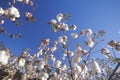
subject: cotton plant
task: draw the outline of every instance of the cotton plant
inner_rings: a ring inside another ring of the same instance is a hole
[[[13,76],[8,79],[14,80],[12,79],[14,79],[18,80],[19,76],[22,80],[36,79],[45,80],[94,80],[100,79],[102,80],[104,76],[106,80],[107,80],[114,69],[109,65],[114,65],[118,62],[113,62],[117,59],[112,55],[111,54],[112,52],[107,48],[103,47],[99,50],[106,58],[106,60],[98,59],[91,59],[91,55],[94,53],[94,49],[97,44],[101,42],[97,41],[98,40],[99,40],[96,36],[94,32],[90,28],[82,30],[79,31],[79,33],[75,32],[77,28],[77,27],[75,24],[69,25],[66,20],[65,22],[66,16],[62,13],[58,13],[56,17],[56,19],[51,19],[49,23],[50,24],[51,24],[54,30],[52,31],[57,32],[57,31],[61,32],[61,34],[55,41],[51,41],[51,39],[47,38],[42,39],[38,50],[35,54],[31,54],[29,50],[28,49],[22,52],[21,55],[14,58],[10,58],[11,54],[10,54],[9,50],[0,50],[0,69],[5,69],[5,70],[2,71],[7,71],[8,69],[5,68],[9,67],[9,70],[13,70],[13,74],[11,76],[10,74],[11,72],[9,71],[8,74],[9,72],[9,76],[6,77]],[[108,43],[109,48],[110,48],[119,52],[120,43],[116,41],[113,40]],[[19,17],[20,17],[19,9],[18,9],[13,6],[11,7],[17,10],[13,11],[9,11],[9,17],[12,16],[14,16],[15,20]],[[74,44],[69,39],[74,40],[84,37],[85,37],[83,44],[83,46],[81,43],[75,42],[76,46],[74,46]],[[32,21],[33,17],[32,13],[28,12],[26,12],[25,15],[28,20]],[[5,13],[1,7],[0,12],[1,16]],[[23,2],[23,4],[25,0],[19,0],[16,1],[19,2]],[[26,0],[28,3],[26,4],[29,4],[30,0]],[[67,32],[71,32],[69,36],[67,33]],[[73,49],[70,48],[70,46],[73,46]],[[52,46],[51,43],[51,42],[53,42]],[[60,53],[60,57],[59,55]],[[112,60],[112,64],[111,62]]]

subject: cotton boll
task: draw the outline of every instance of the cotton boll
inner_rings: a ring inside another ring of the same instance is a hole
[[[0,24],[4,24],[4,20],[0,20]]]
[[[115,48],[115,46],[117,42],[113,40],[112,39],[109,43],[108,41],[108,46],[111,48]]]
[[[82,65],[83,70],[82,70],[81,74],[83,80],[84,79],[88,76],[86,74],[88,73],[88,69],[86,65]]]
[[[106,58],[112,58],[108,49],[106,48],[102,48],[101,51],[101,53],[105,55]]]
[[[86,33],[85,32],[84,30],[80,30],[80,36],[82,36]]]
[[[78,38],[78,34],[76,33],[71,33],[71,37],[75,39]]]
[[[18,64],[20,67],[24,67],[25,66],[25,62],[26,62],[24,58],[20,58]]]
[[[58,25],[58,29],[61,31],[68,31],[69,30],[68,25],[69,24],[61,23]]]
[[[53,25],[57,23],[58,22],[54,19],[52,19],[49,23],[49,24],[53,24]]]
[[[76,30],[77,28],[77,26],[73,24],[72,24],[70,28],[72,30]]]
[[[1,6],[0,9],[0,15],[1,17],[4,13],[5,12],[2,8]]]
[[[77,63],[79,63],[82,59],[83,54],[82,51],[83,49],[80,47],[79,47],[75,49],[74,54],[72,61],[72,62],[76,64]]]
[[[101,73],[101,70],[97,62],[96,61],[92,61],[91,64],[91,70],[93,74],[100,73]]]
[[[120,42],[117,42],[115,46],[115,51],[116,49],[119,53],[120,51]]]
[[[57,47],[52,47],[50,50],[52,53],[57,50]]]
[[[58,13],[56,17],[58,21],[58,22],[62,22],[61,21],[64,17],[65,16],[61,13],[59,13],[59,15]]]
[[[44,68],[45,62],[41,59],[40,58],[39,64],[39,68],[42,69]]]
[[[60,67],[61,63],[61,61],[57,60],[54,64],[55,67],[58,68]]]
[[[87,44],[85,45],[91,48],[93,47],[95,43],[93,39],[91,38],[87,38],[85,42]]]
[[[79,74],[82,70],[80,66],[78,64],[76,67],[76,73]]]
[[[10,59],[10,54],[3,50],[1,51],[0,52],[0,63],[3,65],[7,65],[8,63],[9,57]]]
[[[64,72],[67,68],[66,64],[63,64],[61,69],[62,69]]]
[[[46,80],[48,80],[46,79],[50,76],[48,74],[44,72],[43,75],[45,79]]]
[[[8,11],[8,16],[9,16],[11,21],[15,21],[17,17],[18,19],[20,16],[18,9],[13,6],[9,8]]]
[[[15,18],[19,18],[20,16],[18,9],[13,6],[12,7],[8,9],[8,12],[10,16],[14,16]]]
[[[90,38],[91,38],[92,34],[93,33],[91,29],[88,28],[86,31],[87,37]]]

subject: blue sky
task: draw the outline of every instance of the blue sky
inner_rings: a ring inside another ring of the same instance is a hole
[[[84,29],[90,28],[94,31],[96,32],[100,30],[100,29],[104,29],[106,33],[104,37],[106,42],[102,43],[102,47],[103,46],[107,47],[107,42],[113,39],[114,40],[120,41],[120,35],[118,32],[120,29],[120,0],[33,0],[35,5],[35,11],[30,10],[31,8],[31,6],[28,10],[28,6],[18,5],[15,6],[19,8],[20,8],[21,14],[23,14],[22,12],[28,11],[32,11],[35,18],[36,18],[36,22],[35,23],[31,23],[26,21],[22,21],[25,23],[22,25],[17,27],[16,25],[8,20],[7,20],[5,24],[1,26],[5,27],[8,33],[9,34],[13,33],[16,34],[20,32],[22,34],[22,38],[18,40],[19,39],[10,39],[9,40],[8,35],[1,35],[0,37],[0,41],[4,43],[8,48],[10,48],[13,54],[20,54],[20,52],[26,48],[30,48],[32,53],[38,51],[38,47],[40,42],[42,38],[49,38],[52,40],[57,40],[59,33],[53,33],[50,25],[48,25],[48,23],[51,19],[56,18],[56,15],[61,12],[64,13],[65,13],[69,12],[71,15],[71,19],[67,22],[69,25],[74,24],[76,24],[78,28],[78,31],[76,32],[79,32],[79,30]],[[6,7],[7,1],[9,0],[0,0],[3,2],[0,2],[0,6]],[[100,44],[100,48],[101,46]]]

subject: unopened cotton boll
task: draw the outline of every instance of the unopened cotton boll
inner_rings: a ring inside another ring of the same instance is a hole
[[[71,33],[71,37],[75,39],[78,38],[78,34],[76,33]]]
[[[91,70],[93,74],[100,73],[101,73],[101,70],[97,62],[96,61],[92,61],[91,64]]]
[[[61,13],[59,13],[59,15],[58,13],[56,17],[58,21],[58,22],[62,22],[61,21],[64,17],[65,16]]]

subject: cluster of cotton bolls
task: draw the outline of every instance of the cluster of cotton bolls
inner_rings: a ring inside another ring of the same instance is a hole
[[[95,44],[95,42],[92,35],[93,35],[93,33],[91,29],[89,28],[85,30],[80,30],[80,32],[79,34],[74,32],[70,36],[74,39],[76,39],[85,35],[86,37],[85,43],[88,50],[85,49],[80,45],[76,47],[73,48],[75,48],[74,50],[70,50],[69,46],[69,38],[66,34],[59,36],[57,40],[53,42],[53,44],[54,45],[50,44],[52,42],[49,38],[45,38],[41,40],[41,42],[39,46],[39,51],[32,55],[29,50],[30,49],[27,49],[20,54],[22,55],[14,57],[11,53],[9,49],[6,49],[0,50],[0,71],[1,71],[0,75],[0,79],[7,80],[101,80],[102,78],[99,77],[104,77],[102,75],[102,73],[103,69],[101,69],[103,66],[104,65],[100,66],[98,61],[94,59],[90,60],[86,60],[84,59],[89,58],[90,52],[94,46]],[[63,21],[65,17],[64,16],[62,13],[59,13],[56,18],[57,18],[57,20],[53,19],[50,22],[55,29],[56,27],[56,31],[59,30],[64,32],[70,30],[76,31],[77,27],[75,24],[72,24],[69,28],[68,25]],[[120,44],[118,42],[112,41],[108,43],[109,46],[117,50],[119,50],[119,48]],[[102,48],[101,51],[102,54],[106,56],[104,57],[111,59],[110,51],[106,48]],[[31,19],[32,18],[32,14],[28,12],[27,11],[26,16],[29,18],[27,19]],[[15,18],[20,17],[17,15],[12,13],[12,12],[8,12],[15,16]],[[22,2],[25,0],[16,0]],[[1,75],[5,76],[1,78]],[[18,14],[19,14],[19,12],[15,12]],[[13,5],[12,8],[15,8]],[[3,74],[3,73],[7,73],[8,74]],[[17,9],[14,10],[17,11]],[[3,13],[1,12],[0,12],[1,14]],[[110,70],[106,69],[108,70],[106,72]],[[62,43],[62,48],[61,46]]]
[[[13,0],[14,4],[10,4],[12,3],[11,1],[9,5],[11,6],[6,9],[2,9],[4,8],[0,7],[0,18],[1,16],[0,24],[4,24],[4,19],[7,18],[11,20],[12,21],[16,21],[19,17],[20,19],[20,13],[18,8],[13,5],[18,2],[23,2],[24,3],[32,6],[33,4],[33,2],[29,0]],[[27,14],[26,17],[28,17]],[[30,16],[29,15],[29,17],[30,17]]]

